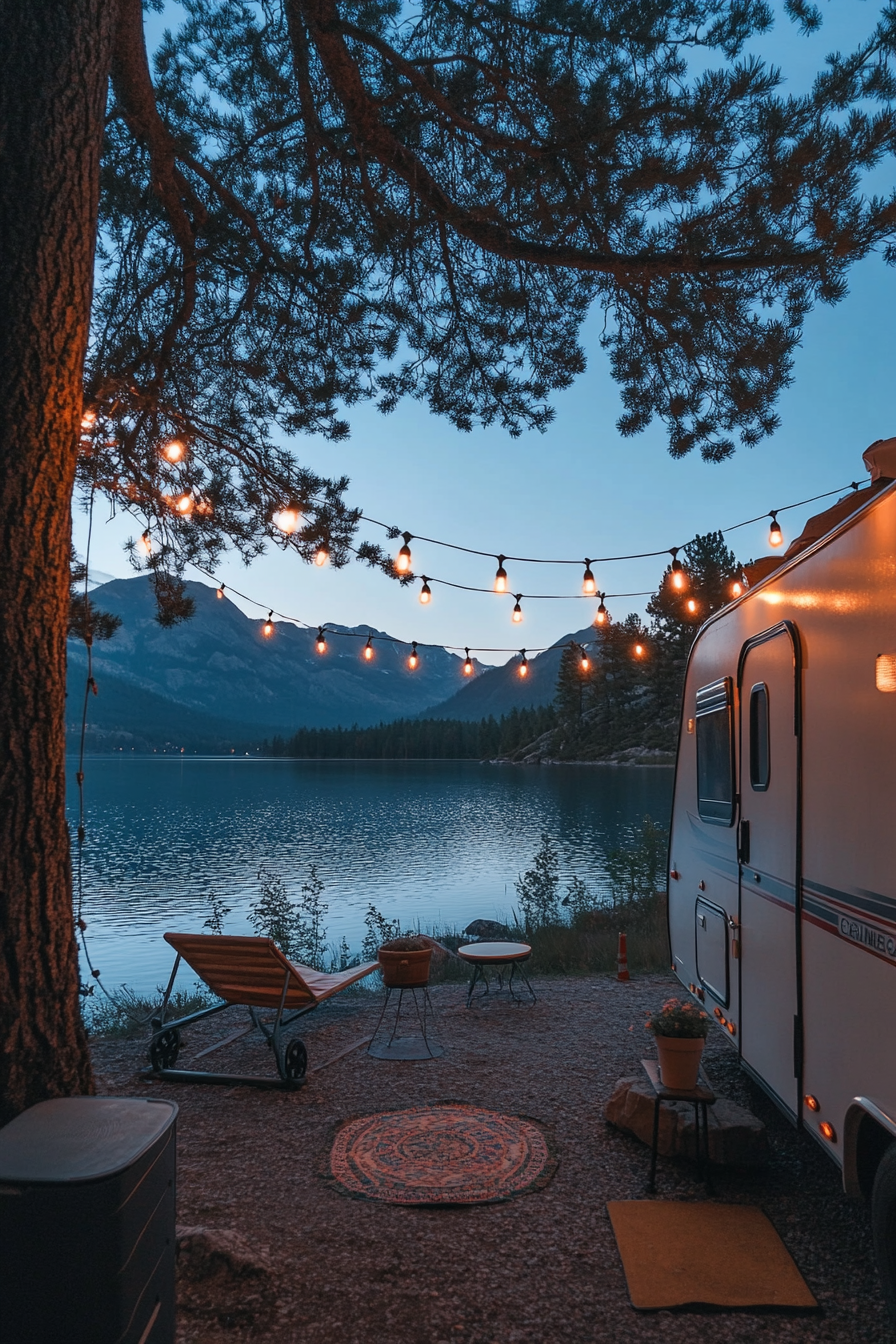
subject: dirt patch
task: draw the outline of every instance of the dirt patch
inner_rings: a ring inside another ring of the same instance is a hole
[[[836,1169],[810,1139],[792,1129],[741,1072],[733,1049],[719,1031],[709,1038],[705,1064],[718,1093],[754,1111],[767,1124],[772,1159],[766,1169],[717,1172],[717,1200],[760,1205],[770,1217],[823,1308],[822,1316],[790,1317],[778,1314],[639,1314],[631,1308],[605,1202],[644,1197],[649,1155],[643,1144],[605,1124],[602,1113],[618,1079],[638,1073],[640,1059],[654,1053],[643,1019],[675,987],[669,978],[656,975],[621,984],[606,976],[534,981],[539,1000],[532,1006],[497,1000],[466,1009],[461,984],[433,988],[446,1054],[428,1062],[382,1061],[347,1047],[371,1034],[381,1005],[376,995],[340,999],[300,1023],[312,1068],[331,1059],[296,1093],[141,1081],[145,1045],[133,1042],[97,1042],[93,1048],[100,1092],[170,1098],[178,1104],[178,1224],[211,1240],[180,1257],[178,1344],[252,1340],[354,1344],[570,1344],[619,1339],[674,1344],[755,1340],[879,1344],[893,1339],[880,1298],[866,1209],[844,1198]],[[534,1117],[548,1129],[560,1166],[547,1188],[506,1204],[423,1209],[344,1199],[321,1178],[336,1126],[351,1115],[448,1100]],[[256,1034],[199,1061],[199,1067],[272,1073],[272,1059]],[[660,1160],[657,1198],[693,1200],[706,1198],[691,1163]],[[239,1025],[236,1010],[194,1028],[186,1038],[179,1065]]]

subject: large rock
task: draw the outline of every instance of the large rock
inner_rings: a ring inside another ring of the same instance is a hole
[[[710,1161],[719,1165],[760,1166],[768,1162],[768,1144],[765,1125],[750,1112],[722,1096],[708,1109]],[[646,1078],[629,1077],[619,1080],[605,1110],[605,1119],[618,1128],[633,1134],[649,1146],[652,1142],[655,1096],[652,1086]],[[663,1101],[660,1108],[658,1153],[667,1157],[696,1157],[696,1140],[694,1106],[691,1102]]]

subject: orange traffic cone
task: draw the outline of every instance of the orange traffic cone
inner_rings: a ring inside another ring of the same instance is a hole
[[[627,937],[625,932],[619,932],[617,963],[617,981],[628,982],[630,978],[629,974],[627,956]]]

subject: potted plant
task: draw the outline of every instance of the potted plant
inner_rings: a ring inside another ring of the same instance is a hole
[[[393,938],[381,945],[377,954],[384,985],[388,988],[418,988],[428,985],[432,952],[432,944],[421,935]]]
[[[661,1079],[665,1087],[678,1090],[692,1090],[697,1084],[702,1054],[711,1023],[709,1015],[692,1002],[673,998],[666,1001],[660,1010],[648,1018],[646,1028],[656,1039]]]

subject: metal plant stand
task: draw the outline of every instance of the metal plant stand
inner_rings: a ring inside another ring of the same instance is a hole
[[[655,1091],[655,1102],[650,1173],[647,1189],[649,1193],[655,1193],[655,1184],[658,1150],[660,1108],[663,1100],[691,1102],[694,1106],[696,1155],[698,1178],[705,1178],[707,1194],[714,1194],[710,1165],[708,1114],[707,1108],[716,1102],[716,1095],[701,1069],[696,1088],[686,1090],[672,1089],[663,1085],[657,1060],[649,1059],[640,1061]],[[701,1127],[703,1136],[703,1153],[701,1153]]]
[[[374,1058],[406,1061],[438,1058],[444,1054],[444,1049],[436,1037],[436,1016],[427,985],[417,986],[387,987],[383,1008],[367,1053]],[[413,998],[412,1024],[416,1020],[416,1029],[411,1036],[398,1036],[405,993]],[[397,993],[398,1001],[391,1032],[387,1041],[380,1043],[377,1039],[387,1013],[393,993]],[[422,996],[422,1012],[418,996]]]

